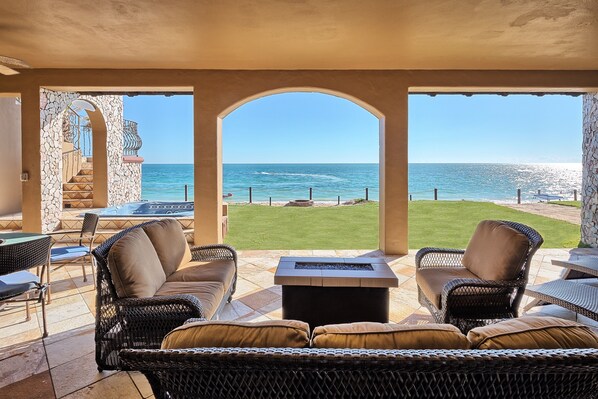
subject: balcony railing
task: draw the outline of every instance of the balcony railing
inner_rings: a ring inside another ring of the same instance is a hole
[[[73,149],[78,150],[83,157],[93,157],[92,140],[92,127],[88,117],[79,114],[70,107],[67,110],[67,117],[64,118],[63,127],[64,141],[73,144]],[[138,156],[138,152],[142,145],[142,140],[138,133],[138,123],[127,119],[123,120],[123,156]]]
[[[73,150],[79,150],[82,157],[92,157],[93,152],[92,145],[92,128],[89,120],[87,117],[79,115],[75,110],[68,106],[67,111],[67,116],[63,121],[63,127],[64,141],[68,143],[73,143]]]
[[[142,145],[142,140],[138,133],[138,126],[137,122],[132,121],[128,120],[124,120],[123,133],[123,156],[138,156],[138,152]]]

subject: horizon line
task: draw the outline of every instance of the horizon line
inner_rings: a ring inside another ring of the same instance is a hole
[[[316,164],[343,165],[379,165],[379,162],[223,162],[222,165],[312,165]],[[554,164],[582,164],[581,160],[576,162],[408,162],[408,164],[473,164],[486,165],[490,164],[497,165],[531,165]],[[180,163],[166,162],[143,162],[143,164],[150,165],[194,165],[193,162]]]

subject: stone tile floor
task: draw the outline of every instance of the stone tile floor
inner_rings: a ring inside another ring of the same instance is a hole
[[[68,266],[52,272],[53,290],[53,301],[47,308],[49,338],[41,339],[41,310],[32,308],[32,319],[26,323],[23,305],[4,306],[0,311],[0,398],[152,398],[151,390],[143,375],[131,372],[97,372],[94,356],[94,335],[95,293],[90,277],[88,282],[83,282],[81,266]],[[281,288],[273,284],[273,277],[280,256],[384,256],[376,251],[345,250],[341,251],[291,250],[287,251],[240,251],[238,288],[233,301],[225,307],[220,319],[252,320],[281,319]],[[400,287],[391,289],[390,319],[394,322],[408,324],[423,324],[432,322],[430,314],[418,304],[414,257],[416,251],[410,251],[408,256],[386,258],[399,280]],[[551,259],[566,259],[582,254],[598,254],[586,249],[565,250],[561,249],[541,249],[534,258],[530,273],[530,284],[537,284],[559,278],[562,268],[551,265]],[[525,297],[523,306],[531,299]]]

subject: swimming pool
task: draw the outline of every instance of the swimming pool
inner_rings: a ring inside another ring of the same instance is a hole
[[[194,213],[194,202],[174,202],[152,201],[143,201],[141,202],[136,202],[105,208],[93,212],[98,214],[102,217],[166,217],[170,216],[179,217],[192,217]]]

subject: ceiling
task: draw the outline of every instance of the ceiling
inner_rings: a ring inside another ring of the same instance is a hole
[[[598,0],[269,0],[1,0],[0,5],[0,55],[21,59],[35,68],[265,69],[459,69],[598,70]]]

